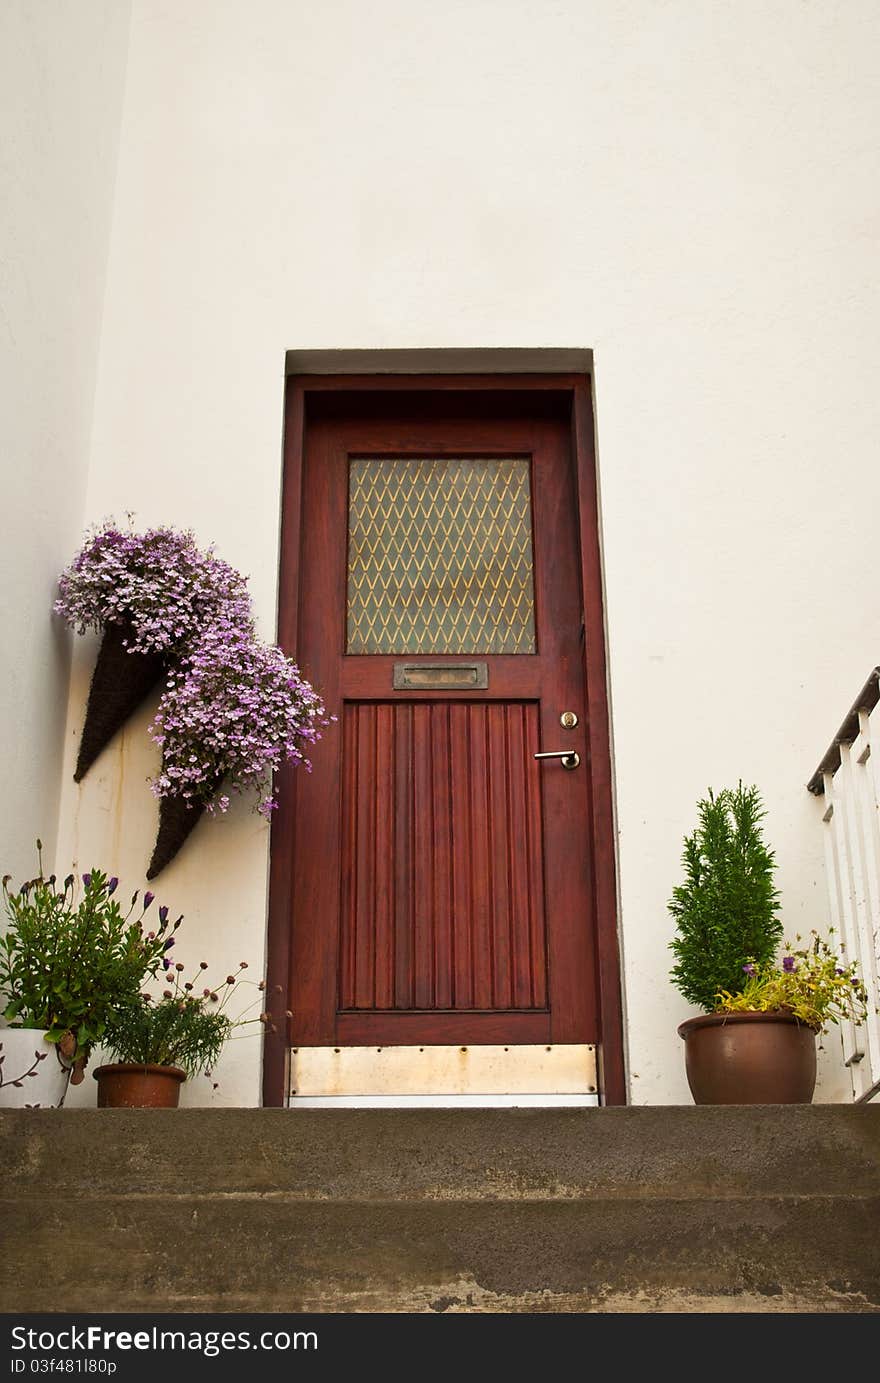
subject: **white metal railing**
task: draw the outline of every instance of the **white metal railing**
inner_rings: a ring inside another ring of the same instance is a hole
[[[851,1022],[841,1025],[844,1061],[850,1072],[854,1101],[864,1101],[880,1095],[880,989],[878,985],[880,938],[880,705],[880,669],[875,667],[807,787],[817,798],[823,825],[830,912],[846,961],[856,960],[868,992],[868,1018],[858,1027]]]

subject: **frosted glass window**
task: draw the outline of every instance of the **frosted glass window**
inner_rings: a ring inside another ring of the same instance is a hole
[[[347,606],[347,651],[352,654],[407,653],[443,653],[526,654],[535,652],[530,463],[522,458],[413,459],[351,458],[349,470],[349,536]]]

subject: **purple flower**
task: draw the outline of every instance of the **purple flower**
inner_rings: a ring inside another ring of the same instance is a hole
[[[223,812],[229,807],[228,795],[219,791],[224,781],[240,792],[258,788],[264,796],[257,809],[269,816],[275,803],[271,793],[265,794],[272,775],[286,759],[309,767],[303,750],[320,738],[320,728],[327,724],[322,700],[279,647],[257,642],[250,617],[244,622],[240,611],[228,606],[221,609],[184,654],[179,671],[169,676],[150,734],[162,750],[162,769],[151,785],[157,797],[173,796]]]
[[[117,877],[113,876],[109,881],[107,890],[108,896],[112,896],[118,886],[119,881]]]
[[[82,633],[88,628],[102,629],[107,623],[128,622],[134,634],[125,641],[128,652],[161,652],[189,644],[198,638],[204,626],[225,609],[240,619],[253,621],[245,577],[214,555],[213,549],[199,550],[193,532],[162,527],[140,534],[118,529],[112,521],[91,530],[81,550],[59,579],[59,594],[53,609]]]
[[[783,958],[782,965],[783,971],[790,974],[795,972],[797,968],[794,956],[787,955]]]
[[[162,924],[166,923],[168,917],[169,909],[165,904],[159,907],[159,917]]]
[[[82,880],[87,889],[91,883],[92,876],[90,872],[87,872],[82,875]]]
[[[164,942],[163,949],[166,952],[175,945],[175,938],[171,937]]]
[[[752,962],[747,962],[742,967],[743,972],[751,977],[757,974],[757,966]]]
[[[148,909],[156,896],[149,890],[144,894],[143,905],[144,910]]]

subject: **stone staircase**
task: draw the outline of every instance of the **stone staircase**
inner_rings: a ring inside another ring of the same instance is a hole
[[[880,1312],[880,1106],[765,1107],[741,1108],[358,1110],[1,1111],[3,1253],[0,1257],[0,1310],[7,1312],[424,1312]]]

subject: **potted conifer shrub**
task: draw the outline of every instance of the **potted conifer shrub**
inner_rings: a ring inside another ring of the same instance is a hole
[[[846,1017],[858,1022],[864,1017],[866,993],[853,964],[845,965],[832,947],[815,932],[808,944],[797,949],[787,942],[781,964],[776,961],[782,937],[773,853],[763,839],[762,824],[765,814],[756,786],[712,792],[698,804],[699,826],[684,840],[684,881],[673,890],[669,908],[678,928],[670,946],[677,960],[670,976],[685,998],[704,1012],[682,1023],[678,1030],[685,1043],[686,1072],[695,1104],[810,1103],[816,1080],[816,1037],[828,1025]]]

